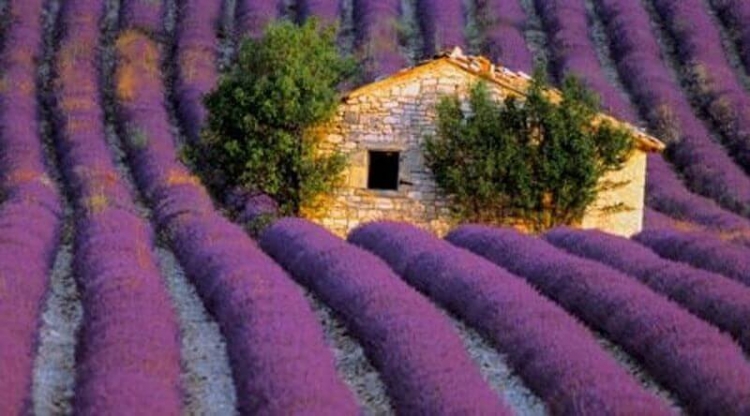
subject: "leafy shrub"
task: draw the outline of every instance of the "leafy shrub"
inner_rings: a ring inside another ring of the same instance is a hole
[[[271,196],[279,202],[283,213],[296,214],[303,202],[310,201],[317,195],[332,188],[344,166],[345,158],[339,153],[320,154],[315,146],[317,139],[311,129],[334,114],[338,97],[336,86],[353,74],[353,60],[341,57],[336,49],[334,28],[319,29],[315,19],[309,19],[302,27],[286,21],[269,25],[261,39],[245,39],[241,46],[237,64],[222,76],[217,88],[206,97],[204,102],[209,112],[208,123],[200,143],[189,148],[186,155],[203,168],[204,178],[216,193],[238,186]]]
[[[562,90],[562,99],[558,106],[549,95],[541,71],[537,71],[528,88],[523,102],[516,97],[507,97],[502,105],[493,99],[487,86],[481,83],[474,86],[470,93],[468,114],[463,111],[461,100],[456,96],[444,98],[438,105],[438,136],[427,138],[425,146],[427,165],[433,172],[438,186],[451,198],[453,210],[460,220],[496,223],[506,223],[508,219],[519,220],[538,231],[557,225],[574,223],[581,219],[586,208],[596,198],[598,181],[606,172],[620,168],[627,159],[633,147],[633,139],[628,131],[604,122],[595,127],[593,123],[598,110],[598,99],[573,77],[565,80]]]

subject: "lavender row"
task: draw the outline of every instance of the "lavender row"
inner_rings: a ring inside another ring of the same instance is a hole
[[[349,236],[350,241],[378,255],[411,285],[485,334],[508,356],[511,364],[526,382],[546,403],[553,414],[584,414],[588,413],[611,414],[670,414],[665,404],[644,390],[600,346],[588,330],[555,304],[541,295],[520,278],[474,254],[451,245],[416,227],[402,223],[379,222],[365,225],[353,231]]]
[[[708,0],[717,12],[720,18],[732,33],[738,44],[741,58],[746,68],[750,71],[750,28],[747,24],[750,19],[750,3],[744,0]]]
[[[527,46],[523,31],[526,24],[526,14],[518,0],[477,0],[477,7],[478,19],[483,20],[483,50],[492,60],[515,71],[520,71],[531,73],[533,69],[533,58]]]
[[[750,230],[750,221],[746,218],[722,208],[713,200],[691,193],[680,180],[661,155],[654,154],[648,156],[646,188],[647,206],[667,214],[676,220],[695,223],[712,230],[722,231]]]
[[[648,14],[640,3],[627,0],[595,0],[610,35],[611,45],[621,77],[641,109],[641,113],[652,126],[666,126],[662,130],[662,139],[669,141],[671,158],[682,172],[690,188],[717,201],[720,205],[741,213],[750,212],[750,180],[725,152],[721,145],[714,142],[705,126],[695,116],[690,105],[662,60],[660,47],[652,33]]]
[[[104,13],[104,5],[96,0],[81,0],[63,3],[61,11],[62,36],[56,60],[56,97],[60,116],[57,127],[61,165],[76,204],[77,223],[73,267],[80,288],[83,315],[77,358],[75,412],[85,414],[107,414],[126,411],[140,414],[179,414],[181,410],[179,326],[154,253],[153,232],[147,221],[140,217],[127,186],[115,166],[105,140],[104,117],[100,93],[97,49],[100,34],[99,21]]]
[[[176,110],[189,140],[197,141],[207,116],[207,112],[202,102],[203,96],[214,87],[218,78],[216,64],[218,57],[218,44],[217,31],[221,16],[221,3],[214,0],[186,0],[180,3],[176,33],[176,61],[177,77],[174,94],[177,101]]]
[[[246,37],[259,38],[263,33],[267,25],[274,20],[280,17],[280,3],[276,0],[237,0],[236,17],[236,25],[239,36]]]
[[[656,9],[675,41],[682,64],[697,93],[703,109],[710,115],[725,141],[730,153],[745,170],[750,172],[750,116],[746,109],[750,107],[750,96],[739,81],[724,52],[720,34],[708,14],[703,0],[653,0]],[[690,25],[679,23],[689,21]]]
[[[715,272],[750,286],[750,248],[729,242],[705,232],[682,232],[675,230],[661,229],[659,230],[645,230],[633,237],[636,241],[647,246],[663,257],[686,263],[698,268]]]
[[[240,411],[253,414],[276,414],[300,412],[327,414],[350,414],[356,407],[352,394],[337,377],[331,352],[325,344],[322,329],[299,287],[237,227],[216,213],[207,192],[178,160],[164,104],[164,87],[158,71],[159,55],[158,46],[147,37],[137,32],[127,31],[120,34],[117,44],[118,66],[116,80],[120,122],[131,139],[126,143],[137,183],[154,210],[156,222],[171,240],[174,251],[210,312],[215,316],[227,341],[228,354],[232,365]]]
[[[602,264],[567,254],[540,239],[523,235],[513,230],[476,226],[463,226],[452,232],[447,237],[450,242],[468,249],[525,278],[546,295],[621,346],[630,354],[640,360],[649,373],[678,396],[682,403],[690,413],[740,415],[750,412],[750,364],[745,360],[742,350],[727,336],[708,324],[629,277]]]
[[[167,0],[138,0],[136,1],[121,1],[120,6],[120,27],[124,29],[136,29],[144,31],[146,33],[160,37],[167,34],[163,24],[163,19],[167,12]]]
[[[0,375],[0,407],[6,414],[22,414],[31,391],[34,351],[42,303],[49,284],[48,274],[59,239],[62,213],[60,197],[45,169],[37,113],[35,78],[36,70],[35,65],[40,56],[42,41],[41,15],[43,2],[39,0],[10,0],[6,6],[4,19],[8,19],[0,61],[3,71],[0,95],[0,195],[0,266]]]
[[[401,69],[406,65],[406,61],[399,51],[397,23],[400,15],[400,0],[353,0],[355,29],[356,46],[361,56],[365,57],[366,77],[372,80],[382,76],[391,74]]]
[[[340,10],[339,8],[340,0],[301,0],[301,15],[303,19],[314,17],[320,20],[324,25],[336,23],[339,19],[339,14]]]
[[[426,299],[399,279],[388,266],[372,254],[351,245],[317,225],[301,219],[288,218],[278,221],[265,231],[260,242],[262,248],[289,271],[300,283],[306,286],[341,315],[352,333],[358,338],[380,372],[397,411],[404,414],[472,414],[501,415],[510,413],[484,381],[466,352],[458,335],[444,316]]]
[[[465,49],[464,26],[464,11],[462,5],[462,0],[417,0],[417,9],[419,18],[419,22],[422,32],[424,40],[424,55],[428,58],[437,53],[458,46]]]
[[[581,77],[588,86],[599,94],[606,111],[619,118],[634,123],[638,118],[636,112],[620,95],[613,85],[607,80],[602,69],[593,41],[589,35],[589,23],[584,0],[554,0],[548,1],[536,0],[535,4],[547,34],[552,52],[553,63],[555,76],[560,79],[568,75],[575,75]]]
[[[750,289],[735,281],[720,275],[662,259],[651,250],[628,239],[596,231],[577,231],[569,229],[556,229],[546,234],[545,239],[556,246],[573,254],[606,264],[637,279],[658,293],[665,295],[700,317],[732,335],[746,350],[750,351]]]
[[[583,0],[564,1],[555,0],[550,2],[536,2],[553,50],[554,59],[558,79],[571,73],[582,77],[600,96],[604,107],[614,115],[632,123],[639,119],[633,108],[605,77],[594,44],[589,35],[589,23],[586,8]],[[750,224],[747,220],[740,216],[724,210],[713,201],[689,192],[662,157],[654,154],[648,157],[647,170],[647,204],[676,218],[690,220],[709,227],[723,230],[747,228]]]

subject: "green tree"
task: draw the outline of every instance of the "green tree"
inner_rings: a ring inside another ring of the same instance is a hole
[[[313,18],[299,26],[285,20],[269,25],[261,38],[242,40],[237,61],[221,78],[216,89],[205,97],[204,103],[210,113],[200,143],[187,148],[187,156],[195,163],[214,192],[239,187],[246,190],[267,194],[277,200],[284,214],[296,214],[304,203],[333,187],[345,165],[345,158],[337,152],[322,154],[317,149],[314,128],[334,115],[338,100],[337,86],[354,75],[356,66],[353,59],[341,56],[336,47],[335,27],[320,28]]]
[[[501,224],[521,221],[538,231],[559,225],[576,223],[581,220],[585,210],[596,198],[599,180],[606,172],[621,168],[633,149],[634,141],[629,130],[605,122],[595,123],[599,109],[598,98],[573,77],[564,80],[559,101],[553,99],[542,72],[538,70],[522,98],[510,96],[501,103],[494,100],[486,84],[478,83],[470,91],[467,112],[458,96],[445,96],[437,106],[438,118],[437,135],[426,138],[425,157],[439,187],[449,198],[458,220]]]

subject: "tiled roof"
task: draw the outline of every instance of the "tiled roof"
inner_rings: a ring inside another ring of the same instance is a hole
[[[429,60],[421,62],[413,67],[403,69],[393,74],[356,89],[348,93],[345,98],[350,98],[366,94],[370,91],[383,88],[385,85],[417,75],[436,65],[447,63],[481,78],[498,85],[503,89],[519,95],[524,95],[531,78],[527,73],[513,71],[505,67],[492,63],[488,58],[481,56],[464,55],[461,49],[457,47],[450,51],[442,53]],[[644,130],[626,122],[617,119],[605,113],[600,113],[597,121],[607,121],[611,123],[629,129],[633,133],[641,150],[658,152],[665,150],[665,144],[656,138],[648,134]],[[553,102],[561,100],[561,92],[556,89],[549,89],[549,94]]]

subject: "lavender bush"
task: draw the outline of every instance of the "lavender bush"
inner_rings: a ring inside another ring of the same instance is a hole
[[[740,56],[746,68],[750,71],[750,28],[747,24],[750,19],[750,3],[743,0],[709,0],[710,3],[716,10],[721,19],[731,32],[739,47],[740,51]]]
[[[469,252],[455,247],[418,228],[404,223],[377,222],[362,226],[349,234],[349,241],[373,252],[385,260],[411,285],[485,334],[508,356],[511,364],[527,383],[546,403],[553,414],[585,414],[591,412],[603,414],[670,414],[665,404],[644,390],[602,349],[589,331],[563,310],[537,292],[520,278]]]
[[[326,25],[335,23],[339,20],[340,6],[340,2],[343,0],[301,0],[300,10],[302,18],[314,17],[318,19]]]
[[[647,205],[677,220],[691,222],[717,231],[750,230],[750,223],[746,218],[723,209],[714,201],[692,193],[686,189],[684,185],[661,155],[653,154],[648,156],[647,164],[646,191]]]
[[[399,279],[388,266],[373,255],[351,245],[317,225],[301,219],[287,218],[276,222],[263,233],[260,243],[262,248],[289,271],[300,283],[308,287],[343,317],[348,327],[359,339],[381,374],[397,411],[404,414],[476,414],[497,415],[510,413],[484,381],[466,352],[460,339],[447,320],[423,297]]]
[[[360,55],[364,58],[365,72],[364,76],[369,80],[373,80],[381,76],[388,75],[397,71],[406,66],[406,59],[399,53],[398,34],[397,25],[400,13],[400,0],[353,0],[355,29],[355,43]]]
[[[458,46],[464,49],[466,44],[464,33],[464,13],[462,5],[462,0],[417,0],[417,7],[420,24],[424,39],[424,55],[428,58],[441,51]]]
[[[589,23],[584,1],[576,0],[567,2],[557,1],[536,3],[552,46],[557,77],[561,78],[570,73],[581,76],[589,86],[599,94],[604,108],[617,117],[633,123],[638,122],[638,116],[633,108],[608,81],[605,76],[593,43],[589,36]],[[708,227],[723,230],[747,228],[750,224],[746,219],[722,209],[712,200],[698,196],[688,191],[660,154],[653,154],[648,157],[647,170],[647,204],[678,219],[695,222]]]
[[[351,393],[337,376],[331,352],[324,343],[322,329],[300,289],[273,261],[262,253],[240,228],[230,223],[216,212],[206,191],[177,159],[164,102],[164,87],[158,71],[159,54],[156,43],[140,33],[128,31],[121,34],[116,45],[119,65],[115,74],[120,124],[130,138],[126,143],[137,183],[154,210],[155,220],[170,239],[176,255],[210,312],[215,316],[226,339],[229,358],[232,365],[240,412],[256,414],[276,414],[300,412],[323,414],[353,414],[357,407]]]
[[[648,14],[640,3],[626,0],[595,0],[610,35],[611,47],[623,80],[639,106],[642,114],[656,129],[661,138],[670,142],[670,158],[681,171],[690,188],[717,201],[720,205],[741,213],[750,212],[750,180],[725,152],[721,145],[714,142],[706,128],[695,116],[689,103],[672,77],[661,58],[661,50],[652,32]]]
[[[561,79],[568,75],[575,75],[581,78],[588,87],[594,90],[600,95],[604,110],[619,118],[632,122],[637,120],[637,115],[631,106],[621,97],[616,89],[606,78],[603,71],[592,40],[589,35],[589,24],[584,0],[554,0],[548,1],[536,0],[535,4],[547,34],[552,52],[552,61],[556,78]]]
[[[37,116],[35,65],[41,54],[42,38],[41,17],[43,1],[37,0],[10,0],[3,11],[14,17],[4,24],[4,47],[0,53],[3,73],[3,87],[0,91],[0,375],[0,408],[6,414],[22,414],[31,391],[32,373],[35,345],[42,305],[49,283],[48,275],[59,239],[62,211],[60,195],[46,172]]]
[[[741,83],[727,59],[722,44],[721,35],[708,14],[704,0],[653,0],[655,8],[672,35],[678,49],[678,55],[693,85],[692,89],[698,94],[702,107],[711,117],[722,134],[730,153],[745,170],[750,172],[750,114],[747,110],[750,106],[750,96]],[[681,22],[690,22],[689,26]]]
[[[736,280],[750,287],[750,248],[728,242],[706,232],[682,232],[675,230],[659,230],[646,230],[632,237],[638,242],[647,246],[663,257],[689,264],[698,268],[715,272]]]
[[[137,211],[127,187],[112,160],[105,140],[104,117],[100,96],[97,48],[100,34],[99,21],[104,12],[104,4],[95,0],[64,2],[61,11],[62,36],[56,62],[56,102],[61,116],[57,126],[60,161],[76,203],[78,221],[75,235],[74,270],[80,287],[84,312],[77,356],[75,412],[85,414],[110,414],[120,412],[143,414],[179,414],[181,410],[179,326],[154,254],[153,231]]]
[[[138,29],[153,35],[162,36],[166,34],[163,23],[163,19],[167,11],[167,0],[131,0],[127,1],[123,0],[120,6],[120,27],[123,29]]]
[[[477,0],[477,18],[482,28],[483,45],[482,49],[492,60],[515,71],[522,71],[530,74],[533,70],[533,59],[530,51],[527,46],[523,31],[526,24],[526,14],[518,0]]]
[[[203,96],[215,86],[217,79],[217,69],[218,49],[217,29],[221,15],[221,3],[214,0],[186,0],[180,3],[179,18],[176,31],[176,61],[177,76],[174,94],[177,101],[176,109],[182,125],[189,140],[195,142],[199,141],[199,135],[207,116],[207,111],[202,103]]]
[[[723,276],[662,259],[648,248],[627,239],[597,231],[584,231],[560,228],[549,232],[544,237],[549,242],[573,254],[606,264],[623,272],[639,280],[655,291],[665,295],[698,316],[731,334],[746,350],[750,351],[750,288]]]
[[[280,17],[280,6],[277,0],[237,0],[236,19],[236,25],[239,35],[243,37],[248,36],[256,39],[262,35],[266,25],[270,22]]]
[[[446,238],[455,245],[466,248],[525,278],[543,293],[621,346],[629,353],[640,360],[646,369],[661,383],[675,393],[689,412],[742,415],[750,411],[750,367],[741,350],[730,338],[675,304],[650,290],[639,282],[599,263],[575,257],[555,248],[541,239],[523,235],[514,230],[475,226],[462,226],[450,233]]]

